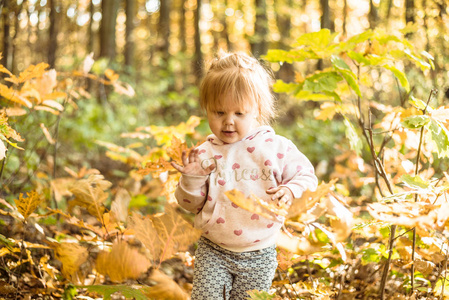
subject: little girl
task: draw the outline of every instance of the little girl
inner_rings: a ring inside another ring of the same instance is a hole
[[[254,58],[241,53],[223,53],[212,62],[200,88],[200,105],[206,111],[209,126],[213,134],[207,137],[207,141],[189,153],[183,153],[182,161],[183,166],[173,163],[174,167],[182,174],[175,196],[182,207],[196,214],[195,226],[203,231],[195,255],[194,274],[192,300],[233,299],[247,299],[249,290],[269,290],[277,265],[277,255],[275,245],[277,235],[285,220],[280,217],[273,221],[238,207],[225,196],[226,191],[236,189],[248,195],[253,194],[263,199],[289,204],[293,198],[299,198],[306,189],[315,190],[317,185],[317,179],[310,161],[301,153],[291,141],[281,136],[276,135],[273,129],[267,125],[274,116],[274,97],[271,92],[272,74]]]

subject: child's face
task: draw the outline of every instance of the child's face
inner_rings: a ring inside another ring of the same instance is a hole
[[[257,119],[257,110],[253,107],[249,107],[245,108],[241,107],[236,103],[231,103],[234,101],[226,101],[226,97],[221,102],[230,103],[225,106],[218,106],[217,109],[213,110],[207,112],[208,123],[211,130],[222,142],[229,144],[239,141],[246,137],[251,130],[259,126]]]

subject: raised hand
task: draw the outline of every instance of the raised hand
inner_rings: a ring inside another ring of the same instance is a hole
[[[171,163],[174,168],[183,174],[190,175],[194,175],[201,176],[208,175],[216,168],[215,164],[211,165],[205,169],[201,166],[201,162],[199,158],[199,149],[192,149],[187,156],[186,150],[182,152],[182,160],[183,166],[180,165],[174,162]]]
[[[278,186],[280,187],[271,188],[266,191],[266,193],[272,195],[271,200],[275,201],[277,200],[279,206],[284,205],[291,205],[293,198],[294,200],[293,194],[290,189],[284,186]]]

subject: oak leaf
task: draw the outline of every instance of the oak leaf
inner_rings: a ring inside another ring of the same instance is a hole
[[[21,215],[26,219],[32,214],[35,210],[45,199],[44,197],[37,192],[36,191],[32,191],[32,192],[26,194],[27,196],[28,197],[24,197],[22,193],[20,194],[19,199],[14,200],[18,210]]]
[[[88,252],[86,248],[76,243],[66,242],[58,243],[60,242],[48,242],[50,246],[55,252],[55,256],[62,264],[62,274],[68,279],[75,282],[81,282],[84,276],[80,270],[80,266],[86,262],[88,258]]]
[[[224,193],[233,203],[246,210],[259,215],[265,218],[272,220],[277,220],[276,215],[284,217],[288,215],[287,207],[284,205],[279,207],[274,200],[270,203],[265,201],[259,197],[251,193],[247,198],[243,192],[233,189]]]
[[[128,207],[131,200],[131,197],[129,193],[126,189],[120,188],[117,192],[114,200],[111,205],[111,209],[110,212],[112,219],[112,221],[119,222],[125,222],[128,216]]]
[[[174,208],[167,204],[165,208],[165,213],[147,218],[141,218],[138,214],[134,214],[131,216],[129,228],[133,229],[137,238],[138,238],[151,253],[153,264],[157,261],[161,262],[172,257],[176,253],[179,251],[187,250],[189,246],[199,238],[201,234],[200,230],[195,229],[177,213]]]
[[[158,270],[153,268],[150,278],[151,280],[156,282],[157,284],[153,286],[141,289],[142,293],[150,299],[180,300],[185,300],[189,299],[188,294],[172,279],[165,274]]]
[[[133,248],[125,242],[120,242],[120,241],[113,244],[110,252],[106,252],[104,251],[99,254],[96,261],[96,268],[99,273],[109,276],[110,280],[114,282],[122,282],[127,279],[136,279],[151,266],[148,259],[135,248]]]
[[[108,197],[108,195],[105,190],[109,188],[112,184],[112,183],[104,179],[103,175],[91,175],[86,179],[81,179],[75,182],[69,190],[74,196],[75,198],[69,201],[68,208],[69,212],[77,205],[86,208],[89,213],[96,218],[101,221],[105,208],[104,203]]]

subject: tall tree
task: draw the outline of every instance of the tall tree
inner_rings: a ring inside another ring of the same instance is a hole
[[[87,51],[88,53],[95,52],[94,49],[94,32],[93,25],[94,21],[93,16],[95,12],[95,7],[93,1],[90,1],[89,9],[90,15],[88,27],[88,38]]]
[[[50,68],[55,68],[56,59],[57,43],[57,32],[58,34],[57,27],[58,29],[57,22],[58,22],[56,4],[57,0],[49,0],[50,11],[49,16],[50,25],[49,28],[48,53],[48,63],[50,66]]]
[[[415,21],[415,7],[414,0],[405,0],[405,21],[407,25],[409,22],[414,23]]]
[[[120,0],[103,0],[101,5],[102,13],[102,17],[100,27],[100,57],[106,57],[114,61],[116,54],[116,24],[118,11]]]
[[[321,9],[322,11],[321,20],[321,28],[323,28],[332,29],[331,14],[330,6],[329,4],[329,0],[320,0]]]
[[[196,76],[196,83],[198,84],[203,76],[203,56],[201,48],[201,35],[199,23],[200,23],[201,15],[201,6],[202,2],[201,0],[197,0],[197,5],[194,14],[194,28],[195,30],[194,34],[195,56],[193,62],[194,66],[193,67],[194,73]]]
[[[268,28],[267,7],[266,0],[255,0],[256,15],[254,27],[254,35],[251,40],[250,44],[253,55],[257,57],[266,54],[268,49],[268,38],[267,40],[268,32]]]
[[[371,0],[369,1],[370,7],[370,11],[369,9],[368,17],[371,30],[372,29],[374,29],[378,24],[379,19],[377,7],[374,4],[373,0]]]
[[[3,26],[3,33],[2,58],[0,63],[4,66],[10,70],[11,70],[11,66],[9,65],[10,59],[9,61],[10,49],[10,24],[9,20],[10,10],[10,0],[4,0],[1,4],[1,14]]]
[[[126,21],[125,42],[125,54],[124,52],[125,64],[127,66],[132,66],[134,63],[134,31],[135,25],[134,21],[136,12],[136,0],[125,0]]]
[[[187,49],[186,36],[186,12],[185,1],[181,0],[183,1],[180,1],[179,12],[180,16],[179,21],[179,35],[180,49],[182,53],[185,53]]]
[[[170,46],[169,39],[171,31],[170,28],[170,20],[171,0],[162,0],[160,2],[159,15],[158,30],[156,47],[156,51],[162,58],[165,64],[167,63],[169,56],[169,50]]]
[[[274,4],[275,8],[276,18],[278,30],[282,35],[279,44],[279,48],[285,50],[289,50],[291,43],[291,32],[292,24],[291,20],[293,4],[293,0],[287,0],[285,4],[283,1],[275,0]],[[294,74],[295,76],[293,65],[289,63],[283,63],[279,69],[277,77],[285,82],[290,82],[294,80]]]

